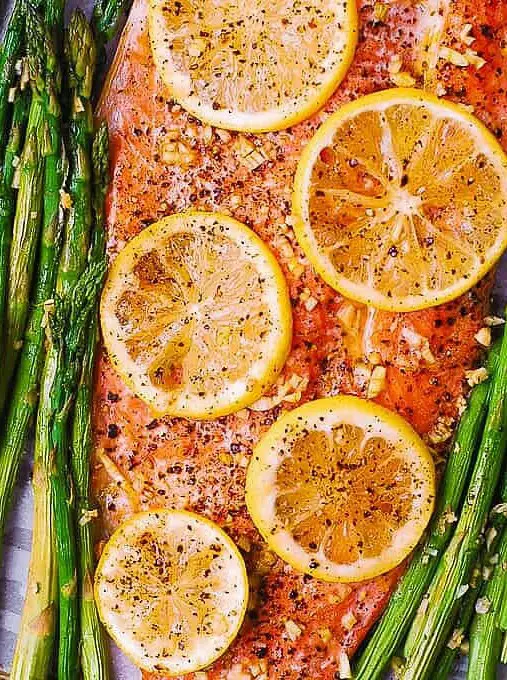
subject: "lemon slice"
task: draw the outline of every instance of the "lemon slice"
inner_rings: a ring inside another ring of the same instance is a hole
[[[196,117],[212,125],[235,130],[259,132],[286,128],[306,118],[323,106],[343,78],[352,59],[357,39],[356,0],[251,0],[247,2],[231,2],[227,0],[192,0],[181,2],[174,0],[149,0],[149,29],[154,60],[158,70],[176,100]]]
[[[95,596],[101,620],[114,641],[137,666],[147,671],[176,676],[197,671],[211,663],[224,653],[236,636],[244,618],[248,597],[248,581],[244,561],[232,540],[214,523],[192,513],[165,509],[139,513],[120,526],[105,546],[95,575]]]
[[[382,574],[399,564],[417,544],[433,510],[435,483],[434,466],[430,453],[415,431],[399,416],[372,402],[349,396],[340,396],[310,402],[286,414],[273,425],[257,446],[247,472],[246,495],[247,506],[254,522],[272,550],[295,569],[326,581],[358,581]]]
[[[507,159],[493,135],[476,119],[459,106],[414,89],[392,89],[364,97],[342,107],[322,125],[304,151],[298,167],[293,198],[297,237],[310,260],[327,283],[349,298],[387,310],[408,311],[441,304],[460,295],[481,279],[499,258],[507,244]]]
[[[159,414],[197,418],[212,418],[234,412],[254,402],[276,379],[284,363],[291,345],[292,318],[288,289],[280,267],[267,246],[246,226],[227,216],[213,213],[188,212],[167,217],[145,229],[122,250],[112,265],[101,301],[101,317],[104,340],[110,356],[123,380]]]

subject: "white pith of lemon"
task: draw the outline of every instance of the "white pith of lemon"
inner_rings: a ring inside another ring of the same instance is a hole
[[[175,676],[197,671],[213,662],[224,653],[236,636],[244,618],[248,599],[248,581],[244,561],[232,540],[214,523],[190,512],[161,509],[137,514],[119,527],[104,548],[95,576],[95,596],[101,620],[114,641],[137,666],[147,671]]]
[[[396,414],[374,403],[353,396],[340,396],[310,402],[286,414],[275,423],[257,445],[247,472],[246,501],[252,519],[272,550],[295,569],[326,581],[349,582],[372,578],[389,570],[401,562],[417,544],[431,516],[434,502],[435,484],[434,464],[428,449],[409,424]]]
[[[285,128],[306,118],[323,106],[343,78],[352,59],[357,39],[357,13],[355,0],[252,0],[246,3],[216,0],[149,0],[149,28],[153,55],[158,70],[174,98],[196,117],[212,125],[240,131],[260,132]]]
[[[480,280],[493,266],[507,246],[507,158],[494,136],[475,118],[461,107],[419,90],[399,88],[380,92],[360,98],[342,107],[321,126],[302,154],[296,176],[293,199],[297,238],[314,266],[327,283],[349,298],[390,311],[407,311],[441,304],[460,295]]]
[[[126,384],[150,405],[155,413],[199,419],[214,418],[237,411],[258,399],[275,381],[291,347],[292,315],[287,285],[279,265],[270,250],[252,230],[230,217],[216,213],[188,212],[167,217],[145,229],[123,249],[112,264],[101,300],[101,318],[104,341],[114,365]]]

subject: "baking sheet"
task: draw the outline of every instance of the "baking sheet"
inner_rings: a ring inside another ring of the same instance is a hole
[[[0,669],[8,670],[13,656],[17,632],[19,627],[25,592],[30,555],[32,511],[33,501],[31,485],[31,445],[28,445],[26,458],[23,463],[14,496],[14,504],[4,541],[3,562],[0,572]],[[111,644],[111,654],[115,680],[138,680],[141,676],[140,672],[128,662],[123,655],[115,646]],[[501,311],[507,302],[507,253],[499,266],[494,294],[494,309]],[[77,6],[89,11],[93,5],[93,0],[68,0],[68,11]],[[12,0],[0,0],[0,26],[8,15]],[[453,680],[460,680],[465,677],[465,666],[463,662],[456,671]],[[507,680],[507,667],[502,667],[497,674],[498,680]]]

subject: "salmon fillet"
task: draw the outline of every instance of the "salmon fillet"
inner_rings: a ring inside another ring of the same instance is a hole
[[[430,310],[401,314],[379,312],[347,301],[317,278],[294,239],[290,215],[291,188],[299,154],[320,123],[343,102],[392,85],[392,57],[400,57],[403,70],[415,74],[420,83],[453,100],[475,106],[475,112],[501,140],[507,135],[505,50],[507,43],[507,4],[491,0],[469,0],[391,3],[382,21],[375,20],[375,1],[359,0],[360,38],[352,69],[323,112],[290,130],[254,136],[215,130],[194,119],[171,100],[156,71],[150,53],[146,22],[147,0],[135,1],[97,113],[109,123],[112,148],[112,183],[107,202],[110,259],[145,226],[166,215],[190,208],[226,212],[252,227],[273,250],[288,280],[294,315],[293,347],[280,380],[295,385],[290,401],[266,400],[259,410],[248,410],[207,423],[167,418],[154,419],[147,406],[123,385],[103,350],[98,361],[94,408],[95,460],[93,474],[94,491],[103,511],[104,539],[128,511],[158,507],[185,508],[206,515],[222,526],[240,546],[247,564],[252,592],[246,620],[230,650],[206,672],[209,679],[245,680],[261,673],[273,680],[295,680],[337,677],[340,652],[351,656],[382,611],[404,567],[361,584],[327,584],[297,573],[268,551],[248,515],[244,500],[245,473],[253,447],[282,411],[310,399],[342,393],[366,397],[365,358],[375,352],[387,368],[386,386],[376,400],[404,416],[437,452],[446,448],[466,393],[465,371],[476,364],[481,350],[474,336],[483,324],[491,288],[491,277],[454,302]],[[483,68],[459,68],[437,58],[439,45],[465,50],[461,37],[468,35],[466,24],[472,24],[473,48],[487,60]],[[262,156],[256,168],[248,168],[240,151],[245,141],[258,146]],[[168,162],[167,141],[180,143],[181,159]],[[302,632],[296,639],[286,631],[285,621],[293,620]],[[123,497],[111,491],[111,469],[116,487],[124,491]]]

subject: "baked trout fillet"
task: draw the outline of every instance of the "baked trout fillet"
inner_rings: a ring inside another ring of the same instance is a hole
[[[130,512],[157,507],[187,509],[203,514],[221,525],[239,546],[247,563],[251,592],[245,624],[227,653],[205,672],[186,677],[213,680],[336,678],[343,653],[351,657],[382,611],[404,567],[358,585],[325,583],[294,571],[268,550],[246,511],[244,495],[246,469],[254,446],[281,413],[309,400],[343,393],[372,398],[406,418],[438,455],[447,447],[466,395],[465,371],[475,366],[482,348],[475,338],[488,312],[491,277],[457,300],[436,308],[402,314],[375,311],[342,298],[316,275],[295,241],[290,204],[293,179],[300,153],[321,122],[344,103],[371,92],[402,84],[408,78],[440,95],[472,108],[500,141],[507,138],[505,51],[507,47],[507,4],[491,0],[446,0],[379,3],[371,0],[358,0],[359,44],[349,73],[323,111],[289,130],[255,136],[224,131],[200,123],[172,101],[155,68],[151,54],[146,20],[147,0],[135,1],[96,114],[109,123],[112,147],[112,182],[108,198],[109,253],[111,261],[130,239],[158,218],[192,208],[229,214],[251,227],[271,247],[288,281],[294,320],[292,351],[276,386],[253,407],[213,421],[199,422],[174,418],[154,419],[147,406],[124,385],[103,350],[98,363],[94,405],[94,492],[101,506],[105,539]],[[476,38],[472,49],[486,61],[479,68],[453,64],[453,52],[470,33]],[[371,388],[371,359],[387,368],[381,383]]]

